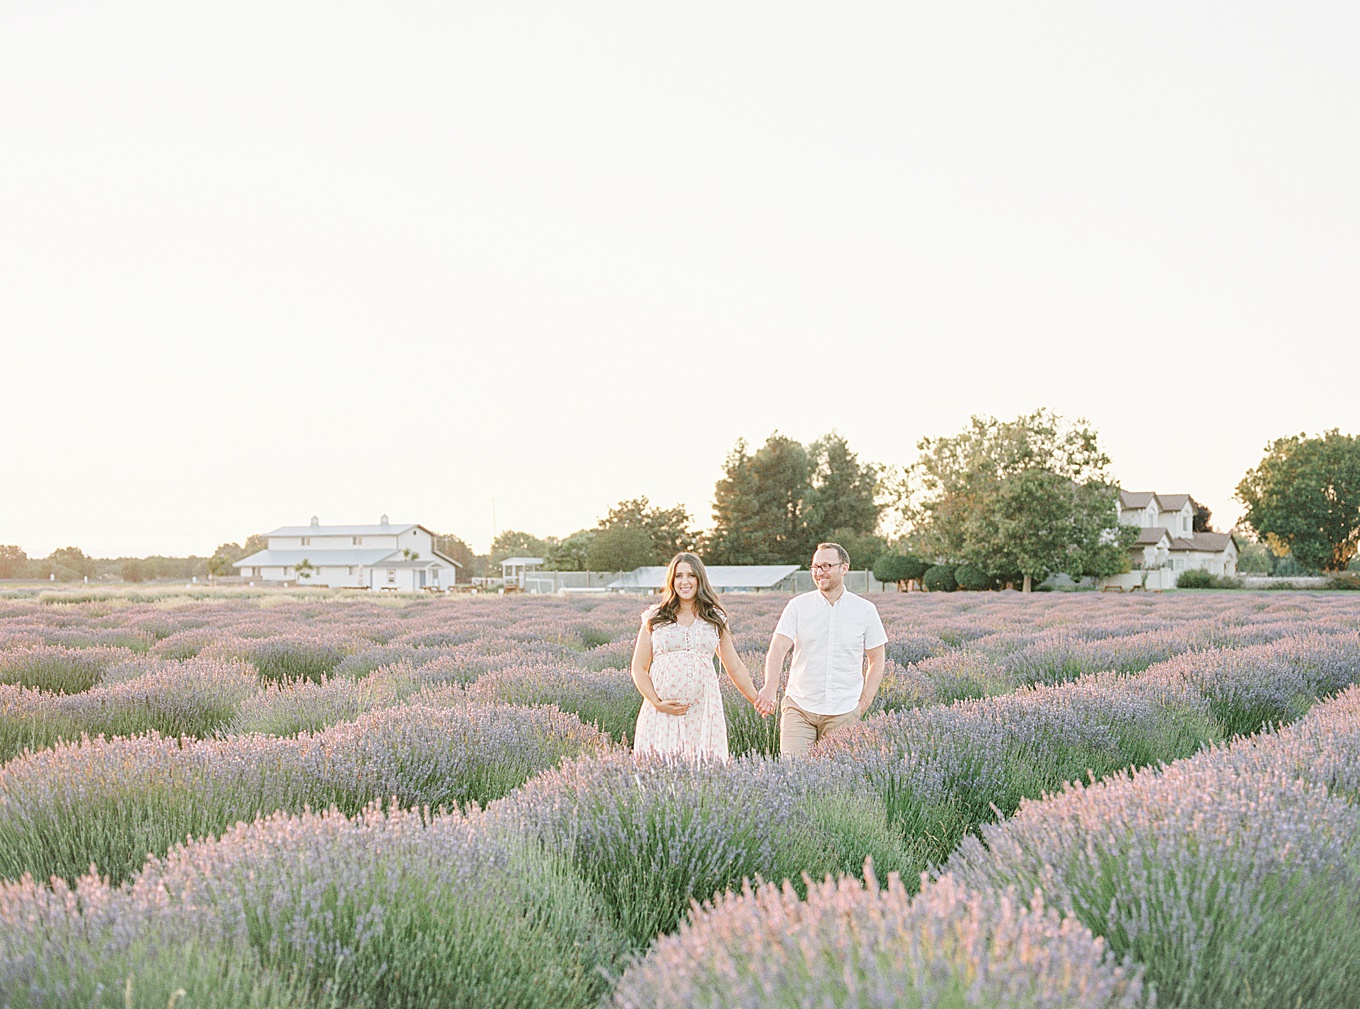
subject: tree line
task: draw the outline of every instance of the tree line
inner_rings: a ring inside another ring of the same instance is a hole
[[[872,568],[881,580],[941,589],[1028,588],[1059,572],[1077,579],[1127,571],[1135,528],[1117,524],[1119,488],[1096,432],[1084,419],[1071,422],[1042,409],[1010,421],[975,416],[961,433],[918,441],[916,462],[901,468],[863,461],[835,431],[805,445],[776,431],[757,448],[740,439],[726,458],[713,495],[712,529],[699,531],[684,506],[654,506],[645,495],[618,502],[593,526],[560,538],[510,530],[497,535],[488,554],[478,554],[456,534],[438,535],[437,547],[462,565],[462,577],[498,573],[499,561],[511,556],[543,556],[547,570],[608,572],[667,562],[678,550],[694,550],[712,564],[806,564],[817,542],[832,540],[846,546],[855,569]],[[1343,571],[1353,564],[1360,549],[1360,438],[1331,430],[1313,438],[1303,434],[1275,440],[1235,489],[1246,511],[1236,532],[1243,540],[1241,569],[1288,574]],[[19,546],[0,545],[0,579],[120,578],[130,581],[231,574],[233,562],[267,546],[260,534],[222,545],[209,557],[92,559],[77,547],[61,547],[46,558],[30,559]],[[1209,510],[1196,504],[1195,531],[1211,530]]]

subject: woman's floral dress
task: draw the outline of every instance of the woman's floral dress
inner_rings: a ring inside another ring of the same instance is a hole
[[[727,732],[722,700],[713,660],[720,641],[719,632],[712,624],[697,618],[688,628],[675,623],[660,625],[651,630],[652,659],[650,674],[658,696],[664,699],[674,699],[690,704],[686,714],[681,716],[663,714],[645,700],[637,720],[633,748],[636,755],[649,753],[728,758]],[[650,610],[643,614],[644,625],[654,612]]]

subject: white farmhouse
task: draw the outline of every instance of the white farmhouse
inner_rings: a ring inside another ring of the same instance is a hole
[[[281,527],[267,534],[268,548],[237,561],[234,565],[245,578],[272,582],[403,591],[450,588],[455,582],[458,563],[435,549],[433,532],[418,524],[391,524],[385,514],[377,525],[322,526],[315,515],[308,526]]]
[[[1139,535],[1130,549],[1132,568],[1143,571],[1164,570],[1175,572],[1191,569],[1202,569],[1216,575],[1235,576],[1239,548],[1231,533],[1193,532],[1194,505],[1188,495],[1121,491],[1119,506],[1119,520],[1121,524],[1139,527]]]

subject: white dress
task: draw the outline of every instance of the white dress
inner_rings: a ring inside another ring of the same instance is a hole
[[[720,641],[718,629],[697,617],[689,627],[673,624],[660,625],[651,630],[652,660],[650,674],[658,696],[663,699],[674,699],[690,704],[686,714],[679,716],[663,714],[645,700],[637,720],[633,746],[634,753],[679,754],[728,758],[728,742],[722,699],[713,660]],[[643,617],[644,625],[651,615],[650,609]]]

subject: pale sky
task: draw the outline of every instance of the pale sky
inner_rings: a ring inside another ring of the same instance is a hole
[[[0,4],[0,539],[40,556],[69,543],[97,556],[208,553],[219,543],[319,515],[323,522],[417,521],[486,549],[495,526],[559,535],[593,524],[617,500],[643,494],[709,523],[713,486],[736,439],[760,443],[775,429],[806,442],[834,428],[867,460],[909,464],[920,437],[956,433],[973,413],[1009,418],[1043,405],[1096,426],[1124,487],[1194,493],[1224,529],[1238,513],[1232,490],[1273,437],[1334,427],[1360,433],[1360,59],[1360,5],[1341,3],[792,4],[780,3],[58,3]]]

